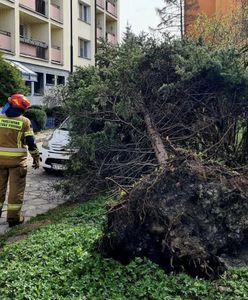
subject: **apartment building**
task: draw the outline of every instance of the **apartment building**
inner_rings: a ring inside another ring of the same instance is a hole
[[[119,41],[119,24],[118,20],[119,14],[119,2],[114,2],[103,0],[96,0],[96,35],[98,42],[102,40],[100,39],[105,39],[109,42],[115,44]]]
[[[245,0],[185,0],[185,6],[184,4],[185,10],[185,32],[187,33],[188,29],[190,26],[195,20],[200,13],[204,13],[209,16],[220,15],[225,15],[229,11],[239,5],[241,5],[245,2],[248,2]]]
[[[97,50],[97,44],[102,38],[107,40],[111,43],[116,44],[119,39],[119,0],[0,0],[0,51],[4,56],[7,61],[18,68],[22,74],[23,79],[30,90],[30,98],[33,104],[40,104],[44,95],[50,88],[60,84],[64,84],[70,72],[74,71],[76,66],[83,66],[94,65],[95,61],[95,53]]]

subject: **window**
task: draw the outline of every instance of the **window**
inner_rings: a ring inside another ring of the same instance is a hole
[[[37,82],[34,82],[34,94],[39,96],[44,94],[44,74],[42,73],[35,72],[37,73]]]
[[[65,85],[65,77],[63,76],[58,76],[57,79],[57,85]]]
[[[42,47],[37,46],[36,49],[36,55],[37,57],[42,59],[46,59],[46,49]]]
[[[79,39],[79,56],[83,58],[86,58],[90,59],[91,57],[91,50],[90,41],[85,40],[81,39]]]
[[[46,85],[54,85],[55,83],[55,75],[50,74],[46,74]]]
[[[36,0],[35,5],[35,10],[39,13],[44,14],[42,15],[46,15],[46,2],[43,0]]]
[[[80,20],[81,20],[85,22],[90,24],[91,20],[91,11],[90,6],[80,2],[79,5],[79,16]]]
[[[23,37],[27,37],[28,35],[28,29],[27,25],[22,25],[21,23],[20,28],[20,36]]]

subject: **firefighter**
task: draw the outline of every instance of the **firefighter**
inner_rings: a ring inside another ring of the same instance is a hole
[[[30,107],[30,102],[26,97],[21,94],[13,94],[8,100],[8,101],[3,108],[0,117],[0,218],[1,216],[3,204],[5,200],[8,182],[9,184],[9,189],[7,211],[7,221],[10,227],[15,226],[24,222],[24,218],[21,213],[26,182],[27,166],[27,148],[33,159],[33,168],[39,168],[39,152],[34,139],[34,134],[31,125],[30,120],[23,116],[24,112]]]

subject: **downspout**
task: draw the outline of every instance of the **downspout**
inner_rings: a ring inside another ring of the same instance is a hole
[[[70,38],[71,36],[70,43],[70,71],[72,74],[73,70],[73,11],[72,0],[70,0]]]
[[[180,0],[180,31],[181,39],[183,38],[184,32],[183,27],[184,29],[184,25],[183,22],[184,24],[183,11],[183,0]]]
[[[97,0],[95,0],[95,55],[96,57],[97,49],[97,12],[96,14],[97,10]]]

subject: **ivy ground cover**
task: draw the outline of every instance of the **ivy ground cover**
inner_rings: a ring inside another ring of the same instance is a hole
[[[36,219],[11,233],[1,239],[0,262],[0,300],[7,300],[122,300],[190,300],[194,299],[205,300],[231,299],[229,300],[248,299],[248,268],[234,269],[227,272],[220,280],[211,282],[199,279],[193,279],[185,274],[173,275],[168,276],[154,264],[145,259],[138,258],[126,267],[113,260],[104,258],[100,255],[97,249],[97,243],[101,237],[105,219],[104,214],[107,200],[103,197],[99,197],[92,201],[72,207],[62,207]],[[33,224],[33,229],[29,233],[27,229]],[[35,224],[43,224],[36,228]]]

